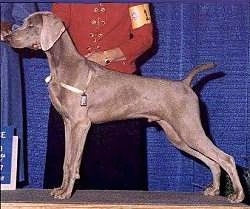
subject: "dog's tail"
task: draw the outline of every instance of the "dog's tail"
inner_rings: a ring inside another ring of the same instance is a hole
[[[187,76],[186,78],[182,80],[186,85],[190,86],[193,79],[198,73],[203,71],[206,70],[213,68],[217,66],[215,63],[206,63],[204,64],[199,65],[195,67],[191,70],[191,71]]]

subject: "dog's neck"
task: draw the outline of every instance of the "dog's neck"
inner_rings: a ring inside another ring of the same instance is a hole
[[[77,51],[67,31],[65,31],[61,36],[48,51],[45,52],[48,58],[51,74],[52,74],[61,80],[64,80],[69,77],[68,74],[76,73],[78,72],[73,72],[77,69],[70,69],[69,66],[76,66],[78,65],[74,65],[78,62],[87,62],[86,58],[82,57]]]

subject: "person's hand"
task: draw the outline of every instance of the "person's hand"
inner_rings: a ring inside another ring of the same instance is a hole
[[[11,33],[11,25],[9,23],[5,22],[1,22],[1,41],[4,41],[4,37],[9,34]]]
[[[105,61],[105,57],[104,52],[92,52],[94,53],[90,53],[84,56],[89,60],[95,62],[103,66],[107,65],[107,63]]]
[[[90,53],[84,56],[87,58],[87,59],[97,63],[103,66],[105,66],[112,62],[121,61],[126,59],[123,53],[120,48],[113,48],[115,49],[106,50],[108,51],[96,52]]]

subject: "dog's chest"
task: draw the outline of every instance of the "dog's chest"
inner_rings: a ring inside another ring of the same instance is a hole
[[[60,89],[59,85],[58,85],[55,83],[50,83],[48,87],[49,95],[51,102],[57,111],[61,114],[62,114],[62,98],[61,100],[62,96],[60,94]]]
[[[49,95],[51,102],[58,113],[67,118],[71,115],[73,116],[73,115],[77,114],[81,115],[86,113],[86,108],[81,106],[80,101],[81,103],[81,96],[70,91],[64,88],[59,84],[55,82],[56,83],[50,83],[48,87]]]

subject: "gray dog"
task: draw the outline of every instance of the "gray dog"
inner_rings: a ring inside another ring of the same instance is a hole
[[[75,180],[80,178],[79,171],[83,149],[88,131],[92,123],[101,123],[109,121],[137,118],[146,118],[159,124],[168,136],[173,145],[179,149],[203,161],[211,170],[213,178],[213,184],[204,191],[204,194],[214,196],[219,194],[221,167],[227,172],[233,182],[234,193],[229,196],[231,202],[241,202],[244,198],[244,194],[236,169],[234,158],[217,148],[209,139],[205,134],[200,121],[199,102],[197,97],[191,88],[191,82],[193,78],[198,72],[215,67],[214,63],[206,64],[195,67],[185,79],[181,81],[174,81],[168,80],[147,78],[110,71],[101,66],[82,57],[76,50],[69,35],[60,19],[59,19],[49,12],[39,12],[33,14],[26,18],[23,25],[5,37],[5,41],[15,48],[22,48],[27,47],[33,49],[42,49],[47,55],[50,68],[50,76],[45,80],[47,81],[50,98],[57,111],[62,115],[65,127],[65,156],[63,169],[64,173],[61,188],[55,188],[51,193],[54,197],[59,199],[70,198],[71,196]]]

